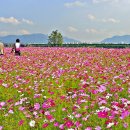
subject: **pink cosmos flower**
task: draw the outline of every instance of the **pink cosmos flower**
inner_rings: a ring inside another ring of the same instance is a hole
[[[124,128],[128,128],[128,123],[125,123],[123,124]]]
[[[102,92],[106,91],[106,87],[104,85],[100,85],[98,89],[98,91],[102,93]]]
[[[88,127],[84,130],[92,130],[92,127]]]
[[[8,113],[13,114],[14,112],[11,108],[8,112]]]
[[[58,121],[57,123],[56,121],[54,124],[55,127],[58,127],[59,125]]]
[[[42,128],[46,128],[49,124],[48,123],[44,123],[42,126]]]
[[[39,113],[44,114],[46,112],[44,110],[40,110]]]
[[[128,93],[130,93],[130,88],[128,88]]]
[[[0,130],[3,130],[3,126],[0,126]]]
[[[0,80],[0,84],[4,83],[3,82],[3,80]]]
[[[53,118],[53,116],[51,115],[46,115],[46,117],[48,120],[52,120]]]
[[[50,99],[47,100],[43,103],[42,108],[43,108],[47,109],[55,106],[55,104],[54,100]]]
[[[44,102],[42,106],[42,108],[46,108],[46,109],[50,108],[50,105],[47,104],[47,102]]]
[[[4,105],[5,106],[6,103],[4,102],[0,102],[0,111]]]
[[[123,111],[121,115],[121,119],[125,119],[124,118],[129,116],[130,114],[130,113],[127,109],[126,111]]]
[[[19,109],[21,111],[22,111],[26,108],[21,106],[20,106]]]
[[[104,99],[100,100],[98,103],[99,105],[106,104],[107,104],[107,101]]]
[[[34,111],[33,114],[36,118],[38,113],[37,112],[37,111]]]
[[[18,88],[19,86],[16,84],[14,84],[14,88]]]
[[[40,104],[39,103],[35,103],[34,105],[34,109],[37,110],[41,109],[40,108]]]
[[[96,90],[92,90],[92,94],[97,94],[99,92]]]
[[[95,130],[101,130],[101,127],[100,126],[96,126]]]
[[[0,102],[0,106],[3,106],[1,107],[5,106],[6,103],[4,102]]]
[[[64,124],[60,124],[59,127],[60,129],[64,129]]]
[[[43,114],[48,115],[50,115],[50,113],[51,112],[47,111]]]
[[[70,128],[75,124],[71,121],[69,119],[66,123],[65,121],[65,126],[69,128]]]
[[[62,108],[62,111],[66,111],[67,109],[66,108]]]
[[[76,121],[75,124],[77,128],[82,126],[82,124],[78,121]]]
[[[41,96],[41,94],[34,94],[34,98],[40,98]]]
[[[55,93],[53,92],[48,92],[52,95]]]
[[[108,114],[108,112],[103,111],[99,111],[101,112],[98,112],[98,117],[101,118],[107,118]]]
[[[59,99],[63,99],[61,100],[65,99],[65,96],[64,95],[59,97],[61,98]]]
[[[83,115],[79,114],[76,114],[75,117],[77,118],[79,118]]]
[[[20,120],[18,124],[19,126],[23,125],[24,121],[25,120]]]

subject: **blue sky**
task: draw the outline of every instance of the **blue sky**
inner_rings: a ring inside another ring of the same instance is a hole
[[[52,30],[58,29],[56,30],[58,30],[65,36],[76,39],[81,41],[94,42],[100,41],[104,39],[105,38],[110,37],[116,35],[125,35],[130,34],[130,0],[25,0],[1,0],[0,3],[0,36],[18,34],[24,34],[39,33],[50,34]]]

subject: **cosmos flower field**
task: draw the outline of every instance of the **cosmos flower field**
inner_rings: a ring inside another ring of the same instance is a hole
[[[122,49],[114,49],[92,48],[52,48],[28,47],[21,49],[22,56],[15,56],[10,53],[11,48],[5,48],[5,55],[0,57],[0,130],[40,130],[44,129],[49,130],[111,130],[130,130],[130,48]]]

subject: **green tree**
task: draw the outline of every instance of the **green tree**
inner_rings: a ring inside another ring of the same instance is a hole
[[[52,31],[52,32],[48,37],[48,44],[52,46],[62,46],[63,42],[63,37],[61,33],[59,32],[57,31],[59,30],[54,30],[56,31]]]

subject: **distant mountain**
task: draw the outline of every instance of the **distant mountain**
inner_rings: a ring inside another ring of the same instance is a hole
[[[68,43],[77,42],[81,42],[79,41],[71,38],[65,37],[63,37],[63,40],[65,44],[66,42]]]
[[[114,36],[111,38],[107,38],[100,42],[103,43],[119,43],[123,44],[126,43],[130,43],[130,35],[125,35],[121,36]]]
[[[20,39],[21,43],[43,43],[47,44],[48,42],[48,35],[43,34],[39,33],[36,34],[32,34],[20,35],[14,35],[0,36],[0,40],[4,43],[8,43],[6,44],[10,43],[14,43],[18,37]],[[65,37],[63,37],[64,42],[78,42],[80,41],[71,38]]]

